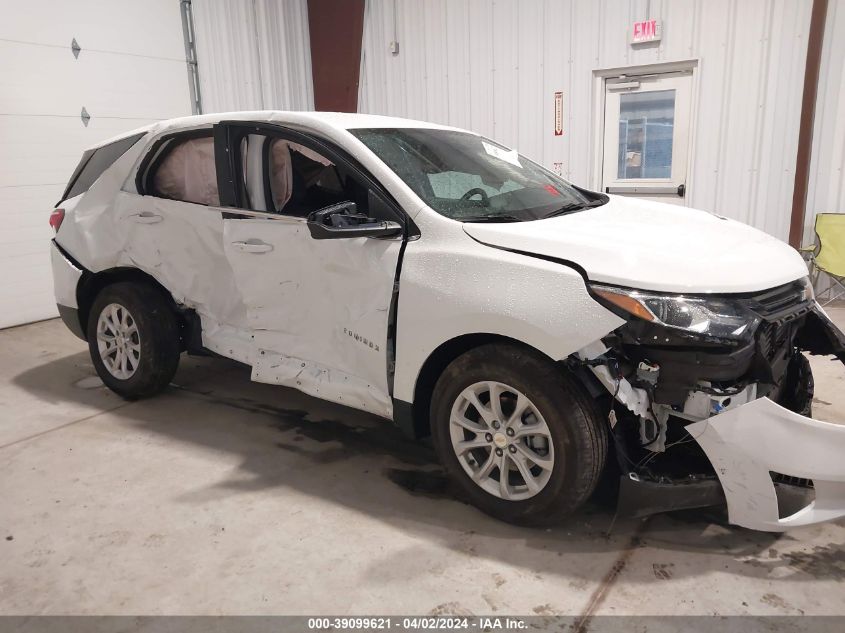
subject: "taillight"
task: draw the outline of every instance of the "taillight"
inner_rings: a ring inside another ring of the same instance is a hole
[[[49,223],[56,233],[57,233],[63,221],[65,214],[65,210],[60,208],[55,208],[52,212],[49,219]]]

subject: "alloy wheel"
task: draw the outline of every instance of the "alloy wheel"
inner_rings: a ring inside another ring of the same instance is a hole
[[[140,336],[136,321],[128,310],[122,305],[115,303],[110,303],[100,313],[97,324],[97,344],[101,360],[109,373],[120,380],[126,380],[132,377],[139,366],[141,353]]]
[[[554,449],[549,428],[538,409],[523,393],[512,387],[496,381],[485,381],[470,385],[459,394],[451,408],[449,429],[453,449],[463,469],[476,484],[490,494],[508,501],[519,501],[533,497],[543,489],[550,479],[555,463]]]

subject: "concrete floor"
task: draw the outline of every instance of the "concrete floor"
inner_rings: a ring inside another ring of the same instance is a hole
[[[845,522],[801,529],[780,537],[726,526],[718,513],[689,512],[658,516],[645,521],[619,520],[608,538],[613,511],[595,503],[561,527],[550,530],[519,529],[494,521],[453,497],[427,447],[405,441],[396,429],[370,416],[320,402],[287,389],[250,383],[248,369],[227,361],[184,357],[173,387],[155,399],[128,404],[104,388],[96,378],[85,346],[55,320],[0,332],[0,608],[2,614],[572,614],[845,614]],[[826,359],[814,359],[818,418],[845,423],[845,367]],[[837,309],[834,318],[845,325],[845,309]]]

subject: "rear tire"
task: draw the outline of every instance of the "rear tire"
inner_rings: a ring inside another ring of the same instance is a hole
[[[580,507],[593,492],[604,468],[607,452],[607,431],[594,402],[578,383],[547,358],[532,350],[513,344],[489,344],[469,351],[452,362],[438,380],[432,396],[431,423],[434,444],[442,463],[473,503],[483,511],[501,520],[522,525],[547,525],[557,523]],[[502,466],[507,473],[502,484]]]
[[[104,287],[96,297],[89,312],[87,331],[89,350],[95,369],[106,386],[129,401],[157,394],[169,384],[177,369],[181,350],[179,326],[176,316],[168,301],[159,290],[151,286],[137,283],[121,282]]]

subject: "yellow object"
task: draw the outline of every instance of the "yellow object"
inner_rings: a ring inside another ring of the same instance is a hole
[[[835,277],[845,277],[845,214],[837,213],[825,213],[816,215],[815,226],[819,249],[814,258],[815,265],[824,272]]]
[[[816,216],[815,223],[816,242],[815,246],[802,248],[801,252],[809,255],[812,266],[812,278],[815,284],[821,271],[830,277],[833,284],[845,291],[843,283],[845,279],[845,213],[821,213]],[[830,303],[844,292],[833,294],[826,303]],[[834,290],[832,285],[830,291]]]

